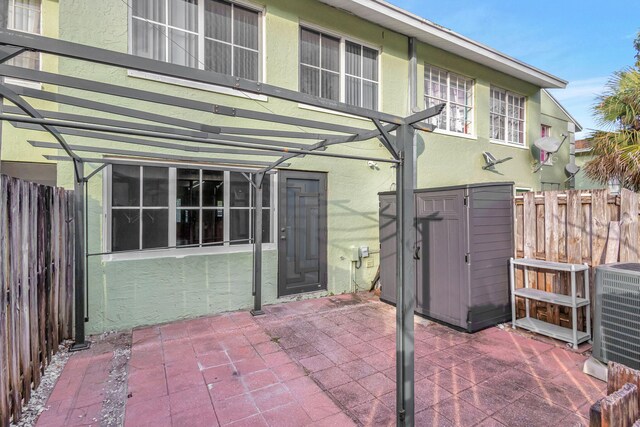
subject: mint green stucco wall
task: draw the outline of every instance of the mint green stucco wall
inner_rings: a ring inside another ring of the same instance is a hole
[[[0,158],[6,161],[15,161],[39,163],[53,163],[42,156],[51,152],[44,149],[34,148],[27,141],[37,135],[39,140],[43,141],[54,142],[53,138],[46,134],[36,133],[23,129],[15,128],[7,122],[2,124],[2,140]],[[58,0],[42,0],[42,9],[41,34],[48,37],[58,38],[59,33],[58,10],[59,4]],[[46,55],[41,55],[41,68],[43,71],[56,72],[58,67],[58,58]],[[31,102],[33,106],[39,109],[56,110],[57,108],[56,104],[47,102],[35,100]],[[42,90],[53,91],[57,91],[54,86],[42,84]],[[10,105],[6,100],[5,104]]]
[[[251,307],[251,252],[145,259],[113,260],[99,255],[89,258],[89,332],[98,332]],[[539,88],[421,43],[419,49],[419,103],[423,102],[423,67],[424,61],[471,77],[476,81],[475,123],[477,137],[473,139],[420,133],[418,168],[418,186],[423,187],[487,181],[514,181],[520,186],[539,188],[540,175],[531,175],[534,161],[529,150],[490,143],[488,125],[489,87],[493,84],[527,96],[527,145],[539,136],[541,113],[545,105]],[[265,82],[296,90],[298,85],[298,38],[300,22],[316,25],[380,48],[381,74],[380,106],[383,111],[399,115],[408,114],[408,81],[407,38],[343,12],[311,0],[290,1],[265,0]],[[373,170],[363,161],[340,160],[308,156],[291,162],[291,169],[328,172],[328,293],[351,292],[356,286],[352,281],[351,246],[369,245],[373,264],[355,271],[355,280],[361,289],[369,286],[378,266],[378,192],[394,189],[395,170],[385,163]],[[256,101],[131,77],[124,70],[69,60],[60,60],[59,73],[243,108],[370,128],[371,124],[366,121],[300,108],[297,104],[274,99]],[[127,52],[128,12],[126,5],[118,0],[102,1],[67,0],[60,3],[60,38],[123,52]],[[103,183],[99,173],[89,184],[89,253],[103,253]],[[159,107],[125,99],[117,99],[119,105],[145,109],[210,124],[263,127],[267,125],[166,106]],[[263,279],[265,304],[277,301],[277,250],[265,251]],[[385,157],[386,152],[376,140],[330,148],[343,153]],[[482,171],[482,153],[485,149],[498,157],[512,156],[513,160],[498,166],[495,172]],[[60,183],[72,186],[71,164],[61,163],[58,169]],[[95,94],[92,99],[113,103],[112,97]],[[62,111],[87,113],[81,109],[60,106]],[[61,93],[87,95],[78,91],[60,88]],[[111,147],[132,149],[125,144],[109,143]],[[88,142],[70,136],[71,143]]]

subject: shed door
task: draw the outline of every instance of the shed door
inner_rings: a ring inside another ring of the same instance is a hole
[[[278,295],[282,296],[300,293],[327,289],[327,237],[326,196],[326,175],[322,173],[315,173],[291,171],[279,171],[279,237],[278,254],[279,260],[278,283]]]
[[[380,197],[380,208],[379,212],[380,230],[380,266],[381,298],[385,301],[392,303],[396,302],[397,247],[396,235],[397,231],[396,222],[396,199],[395,195],[391,196],[386,195]]]
[[[416,206],[417,220],[417,244],[421,249],[417,269],[417,295],[416,308],[419,313],[462,327],[466,328],[467,304],[466,295],[468,287],[466,283],[467,267],[465,260],[466,248],[464,190],[453,190],[433,193],[417,194]]]

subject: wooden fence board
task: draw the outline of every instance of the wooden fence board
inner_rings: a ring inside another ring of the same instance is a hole
[[[31,368],[30,358],[31,354],[30,343],[30,317],[29,312],[30,304],[29,297],[30,293],[29,286],[29,245],[30,241],[29,236],[30,231],[29,226],[30,205],[29,186],[28,182],[22,181],[20,187],[20,199],[21,231],[20,254],[21,265],[20,296],[20,368],[22,375],[22,397],[24,401],[29,401],[31,392]]]
[[[640,196],[627,190],[622,191],[619,196],[610,195],[607,189],[584,191],[546,191],[516,196],[514,209],[515,221],[515,257],[526,257],[544,260],[575,263],[588,263],[592,268],[604,263],[640,261],[640,222],[638,218],[640,207]],[[570,284],[568,274],[530,273],[528,277],[530,286],[551,292],[570,294]],[[554,307],[548,304],[532,303],[531,316],[567,327],[571,326],[571,309],[564,307]],[[589,270],[592,320],[595,300],[595,268]],[[516,269],[516,287],[523,286],[524,275],[522,269]],[[578,312],[579,328],[584,330],[585,308]],[[517,314],[523,317],[525,308],[523,300],[517,299]],[[582,272],[578,277],[578,295],[584,295]]]
[[[616,221],[611,221],[609,225],[609,231],[607,239],[607,246],[605,256],[605,263],[614,263],[618,261],[620,254],[619,248],[620,246],[620,223]]]
[[[567,198],[567,262],[576,264],[581,263],[583,259],[582,252],[582,238],[583,218],[581,194],[579,190],[568,191]],[[566,288],[562,290],[562,294],[571,294],[569,280],[562,282],[566,284]],[[568,319],[571,314],[569,309],[564,309],[568,321]],[[578,312],[579,318],[582,319],[582,308]],[[583,329],[582,325],[579,326]],[[578,276],[578,280],[581,278]]]
[[[9,425],[9,421],[11,417],[9,401],[10,397],[9,380],[9,367],[7,362],[9,358],[8,348],[8,334],[7,323],[9,287],[9,267],[8,218],[8,181],[2,178],[0,181],[0,425]]]
[[[592,233],[592,252],[591,265],[596,266],[603,263],[604,259],[610,219],[610,212],[608,208],[608,194],[607,190],[592,190],[592,217],[591,221]]]
[[[544,252],[547,259],[551,261],[558,261],[559,256],[558,237],[558,192],[552,191],[544,194],[544,206],[545,214],[543,227],[545,231],[545,248]],[[547,321],[557,324],[559,321],[559,306],[551,304],[547,304]],[[557,274],[547,274],[545,287],[547,292],[555,292],[557,287]]]
[[[624,188],[621,192],[620,221],[620,262],[634,262],[638,261],[638,250],[637,246],[638,240],[638,195]]]
[[[38,306],[37,302],[38,292],[38,259],[37,254],[38,250],[37,219],[39,215],[38,206],[38,185],[32,183],[29,190],[30,204],[29,228],[30,230],[29,240],[29,322],[30,327],[31,375],[34,389],[38,387],[40,383],[40,376],[39,345],[40,341],[38,333]]]
[[[31,390],[40,383],[42,373],[51,359],[51,355],[57,351],[59,342],[71,336],[73,275],[69,273],[73,257],[73,242],[69,226],[71,215],[69,192],[26,182],[0,175],[0,426],[19,421],[23,404],[27,403],[31,395]],[[61,275],[56,269],[65,271]]]
[[[12,180],[10,183],[10,195],[11,199],[9,207],[10,244],[9,248],[9,256],[11,261],[9,290],[9,317],[8,322],[9,326],[8,337],[9,342],[8,351],[11,356],[8,360],[9,364],[9,377],[11,392],[11,401],[12,415],[14,419],[18,419],[22,411],[21,409],[22,401],[19,384],[20,380],[19,359],[20,361],[19,332],[19,326],[18,322],[19,314],[19,299],[20,261],[18,256],[21,237],[20,230],[20,186],[18,181]]]
[[[638,389],[637,385],[626,383],[619,389],[601,400],[601,425],[604,427],[632,427],[635,422],[639,418],[640,414],[638,406]]]

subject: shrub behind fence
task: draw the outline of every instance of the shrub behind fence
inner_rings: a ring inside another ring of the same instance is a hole
[[[72,333],[73,281],[74,242],[72,217],[73,213],[73,193],[60,188],[47,187],[0,175],[0,425],[5,425],[20,418],[23,406],[29,401],[31,390],[39,385],[42,374],[62,340],[70,338]]]

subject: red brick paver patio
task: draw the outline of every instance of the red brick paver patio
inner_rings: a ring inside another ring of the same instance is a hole
[[[395,425],[395,309],[363,294],[309,300],[265,307],[266,315],[255,319],[245,311],[135,330],[132,336],[132,353],[129,361],[125,421],[126,426],[215,426],[219,425],[250,426],[313,426]],[[515,426],[588,425],[588,406],[604,394],[605,384],[583,374],[581,370],[585,357],[554,345],[495,328],[471,335],[417,318],[415,327],[416,407],[416,426]],[[110,353],[93,351],[72,356],[54,390],[37,425],[99,425],[106,399],[102,390],[109,376]]]

